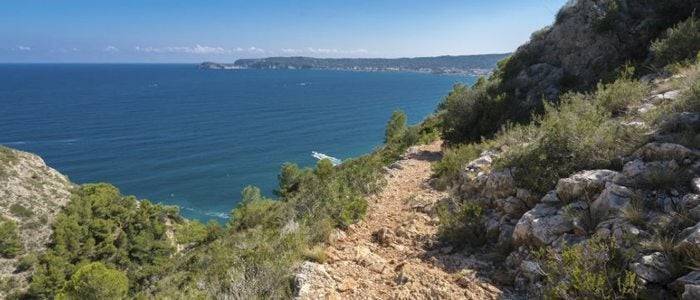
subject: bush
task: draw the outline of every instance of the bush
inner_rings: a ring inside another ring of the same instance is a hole
[[[151,280],[167,272],[174,249],[166,234],[166,219],[180,217],[171,215],[178,211],[159,205],[155,205],[146,200],[137,201],[133,196],[122,196],[116,188],[108,184],[87,184],[74,191],[70,203],[57,215],[53,225],[52,245],[40,258],[31,282],[28,296],[40,298],[53,298],[60,290],[66,281],[70,279],[81,264],[88,262],[102,262],[110,264],[125,272],[134,291],[139,291],[149,284]]]
[[[34,215],[33,211],[17,203],[15,203],[11,205],[9,209],[12,214],[23,219],[29,218],[30,217]]]
[[[551,249],[541,251],[536,254],[546,275],[545,285],[543,291],[546,297],[556,299],[608,299],[635,298],[640,290],[635,273],[627,270],[627,266],[633,258],[633,250],[627,251],[619,247],[615,239],[605,239],[595,236],[586,242],[572,246],[567,246],[559,253]]]
[[[198,221],[194,220],[189,220],[177,225],[175,229],[175,236],[177,243],[182,244],[192,244],[190,243],[198,244],[208,240],[209,236],[209,230],[207,226]]]
[[[14,221],[8,219],[0,218],[0,256],[7,258],[12,258],[16,256],[22,252],[22,246],[17,225]]]
[[[667,30],[663,37],[653,42],[650,49],[652,53],[655,64],[659,66],[665,66],[673,63],[682,62],[688,62],[696,56],[700,50],[700,21],[694,16],[691,17]]]
[[[231,213],[230,218],[230,228],[233,230],[243,230],[260,226],[264,228],[277,228],[284,225],[287,221],[293,217],[290,211],[284,207],[285,203],[263,198],[260,189],[256,187],[248,186],[242,190],[242,200]]]
[[[545,104],[545,115],[532,122],[529,129],[521,129],[527,139],[522,141],[520,145],[511,147],[495,160],[495,167],[499,169],[514,168],[516,181],[519,186],[542,194],[547,192],[555,185],[557,180],[577,171],[587,169],[610,168],[620,164],[619,159],[633,150],[641,143],[641,133],[639,129],[623,125],[618,121],[610,118],[609,112],[595,105],[587,95],[577,94],[567,94],[562,97],[561,103],[557,106]]]
[[[502,96],[496,97],[492,97],[488,90],[488,84],[480,84],[472,88],[462,85],[456,85],[441,105],[443,111],[442,136],[447,143],[453,145],[469,142],[479,141],[484,137],[489,137],[498,130],[501,125],[504,118],[508,117],[505,102]]]
[[[438,207],[438,214],[440,222],[438,229],[438,234],[441,240],[454,246],[460,249],[467,246],[472,247],[479,247],[484,245],[487,241],[486,231],[484,223],[484,213],[482,207],[470,202],[460,204],[456,204],[456,206],[452,211],[448,206],[444,205]]]
[[[434,164],[433,164],[432,168],[434,176],[437,178],[437,187],[441,189],[448,188],[446,187],[459,177],[459,173],[466,165],[466,164],[478,157],[482,151],[483,146],[479,144],[466,144],[451,148],[445,150],[442,159]]]
[[[625,112],[629,106],[640,102],[652,91],[648,85],[636,80],[631,79],[634,72],[633,68],[627,68],[620,76],[619,78],[612,83],[607,84],[599,83],[595,95],[595,102],[607,111],[615,115]]]
[[[73,299],[93,299],[97,300],[108,299],[125,299],[128,291],[128,280],[125,274],[118,270],[107,267],[103,264],[98,262],[94,262],[82,266],[73,274],[58,298]]]

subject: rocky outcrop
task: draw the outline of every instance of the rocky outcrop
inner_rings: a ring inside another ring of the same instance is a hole
[[[70,199],[71,191],[74,186],[67,177],[46,165],[42,158],[36,155],[0,146],[0,216],[5,219],[14,220],[20,230],[20,238],[23,245],[23,254],[44,249],[49,241],[52,231],[50,225],[62,206],[66,205]],[[21,255],[13,258],[0,258],[0,277],[17,282],[13,290],[20,290],[26,288],[26,280],[32,271],[17,271]],[[11,292],[0,289],[0,299]]]
[[[696,1],[644,1],[570,0],[559,12],[554,24],[533,34],[529,42],[519,48],[513,55],[503,71],[504,80],[503,87],[519,100],[524,107],[533,107],[540,104],[543,97],[552,100],[557,98],[561,92],[569,89],[582,90],[594,87],[597,82],[615,72],[617,68],[629,61],[644,61],[649,57],[648,45],[662,34],[664,29],[686,19],[696,10],[700,10],[700,4]]]

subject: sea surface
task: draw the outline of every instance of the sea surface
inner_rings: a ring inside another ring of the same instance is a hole
[[[106,182],[114,184],[124,193],[166,204],[178,205],[185,216],[201,219],[224,219],[239,200],[242,187],[255,184],[270,196],[276,186],[279,167],[288,160],[307,167],[316,163],[312,150],[343,160],[367,153],[382,143],[385,124],[393,110],[400,109],[406,112],[411,123],[416,123],[431,113],[456,82],[474,83],[475,77],[405,73],[304,70],[199,70],[196,65],[104,64],[0,64],[0,144],[38,154],[51,166],[70,177],[75,183]]]

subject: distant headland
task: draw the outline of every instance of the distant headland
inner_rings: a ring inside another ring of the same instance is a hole
[[[302,57],[274,57],[255,59],[240,59],[232,63],[203,62],[198,66],[202,69],[315,69],[362,71],[400,71],[421,72],[439,74],[458,74],[481,75],[487,74],[495,67],[497,62],[511,54],[494,54],[472,55],[427,57],[403,58],[324,58]]]

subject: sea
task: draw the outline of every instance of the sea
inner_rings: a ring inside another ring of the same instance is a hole
[[[247,185],[259,186],[267,196],[272,196],[280,166],[285,162],[293,162],[303,166],[313,166],[318,157],[332,157],[340,161],[365,154],[381,145],[386,123],[392,112],[399,109],[406,113],[410,123],[415,124],[430,114],[456,83],[472,84],[477,78],[465,75],[439,75],[403,72],[364,72],[316,70],[202,70],[194,64],[0,64],[0,144],[40,155],[45,161],[77,183],[109,182],[119,188],[122,193],[164,204],[179,206],[183,215],[190,218],[224,221],[240,199],[240,191]]]

